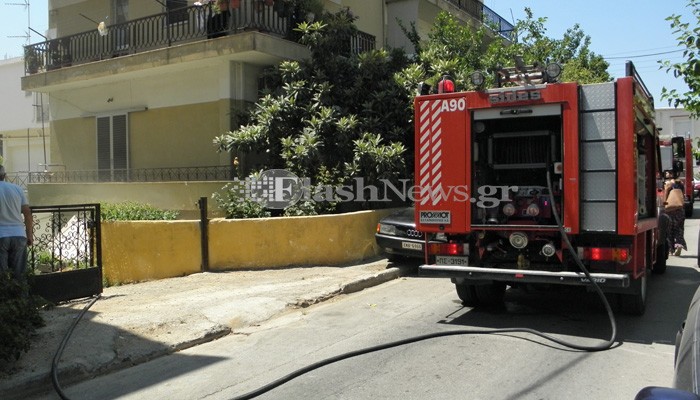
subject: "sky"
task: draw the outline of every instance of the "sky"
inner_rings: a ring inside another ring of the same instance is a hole
[[[622,77],[625,73],[625,63],[628,59],[633,62],[643,81],[654,97],[656,108],[670,108],[667,102],[661,100],[661,91],[663,87],[684,92],[689,90],[682,79],[675,78],[664,70],[659,70],[658,60],[683,61],[682,48],[678,46],[669,22],[664,19],[674,14],[680,15],[683,22],[690,22],[692,27],[696,21],[690,9],[686,7],[687,0],[604,0],[571,1],[537,0],[528,1],[518,0],[484,0],[485,5],[510,22],[525,19],[524,7],[530,7],[535,18],[546,17],[546,35],[554,39],[561,39],[566,30],[578,23],[582,31],[591,38],[590,50],[603,57],[611,64],[607,71],[614,77]]]
[[[29,30],[28,26],[41,33],[44,34],[48,28],[48,0],[0,0],[0,60],[10,58],[23,56],[23,46],[32,43],[43,41],[42,37]],[[26,41],[28,33],[31,33],[31,42]]]
[[[661,102],[661,87],[686,91],[687,87],[682,81],[659,69],[657,61],[662,59],[674,62],[682,61],[682,48],[678,47],[669,23],[665,18],[673,14],[681,15],[684,22],[695,22],[685,0],[591,0],[583,1],[539,0],[484,0],[484,4],[510,22],[525,18],[524,7],[529,7],[536,17],[547,17],[545,27],[550,38],[561,39],[565,31],[578,23],[585,34],[591,37],[591,50],[597,54],[604,56],[610,64],[609,73],[614,77],[623,77],[625,60],[633,61],[644,82],[654,96],[657,108],[669,107],[666,102]],[[28,26],[44,34],[48,27],[48,0],[4,0],[0,5],[0,59],[22,56],[22,45],[43,41],[41,37],[27,28]],[[26,38],[29,33],[32,37],[29,43]]]

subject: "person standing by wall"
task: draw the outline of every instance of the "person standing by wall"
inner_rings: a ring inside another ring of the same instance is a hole
[[[32,213],[26,197],[22,188],[12,183],[6,182],[6,172],[4,166],[0,166],[0,272],[11,272],[15,279],[22,281],[26,278],[27,256],[27,246],[33,245],[33,224]]]

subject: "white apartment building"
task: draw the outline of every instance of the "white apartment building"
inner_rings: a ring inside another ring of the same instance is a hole
[[[0,121],[0,154],[3,158],[5,167],[11,180],[23,185],[29,172],[37,172],[44,171],[50,162],[50,136],[48,96],[38,92],[22,91],[21,86],[21,78],[25,73],[25,65],[23,57],[0,60],[0,107],[2,114]]]

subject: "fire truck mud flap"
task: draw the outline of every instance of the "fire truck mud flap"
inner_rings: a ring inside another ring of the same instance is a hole
[[[586,275],[580,272],[555,272],[536,270],[528,270],[474,267],[464,266],[436,265],[421,265],[419,268],[420,276],[431,277],[446,277],[459,280],[472,281],[499,281],[517,283],[545,283],[583,286],[590,283]],[[628,274],[604,273],[591,273],[592,280],[601,287],[614,288],[628,288],[630,284],[630,278]]]

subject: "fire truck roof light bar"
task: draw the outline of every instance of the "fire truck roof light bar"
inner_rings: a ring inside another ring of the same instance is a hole
[[[562,72],[562,66],[556,63],[547,64],[543,69],[539,64],[527,65],[522,65],[522,59],[520,63],[517,67],[502,68],[496,72],[496,80],[499,88],[506,83],[512,83],[521,86],[550,83],[555,82]],[[483,73],[476,71],[470,75],[470,79],[473,84],[478,87],[483,84]]]
[[[531,283],[553,283],[580,286],[591,285],[584,273],[567,271],[555,272],[536,270],[504,269],[446,265],[420,265],[419,270],[421,276],[461,278],[469,280],[489,280]],[[630,278],[628,274],[594,273],[590,273],[591,277],[600,287],[628,288],[630,283]]]

